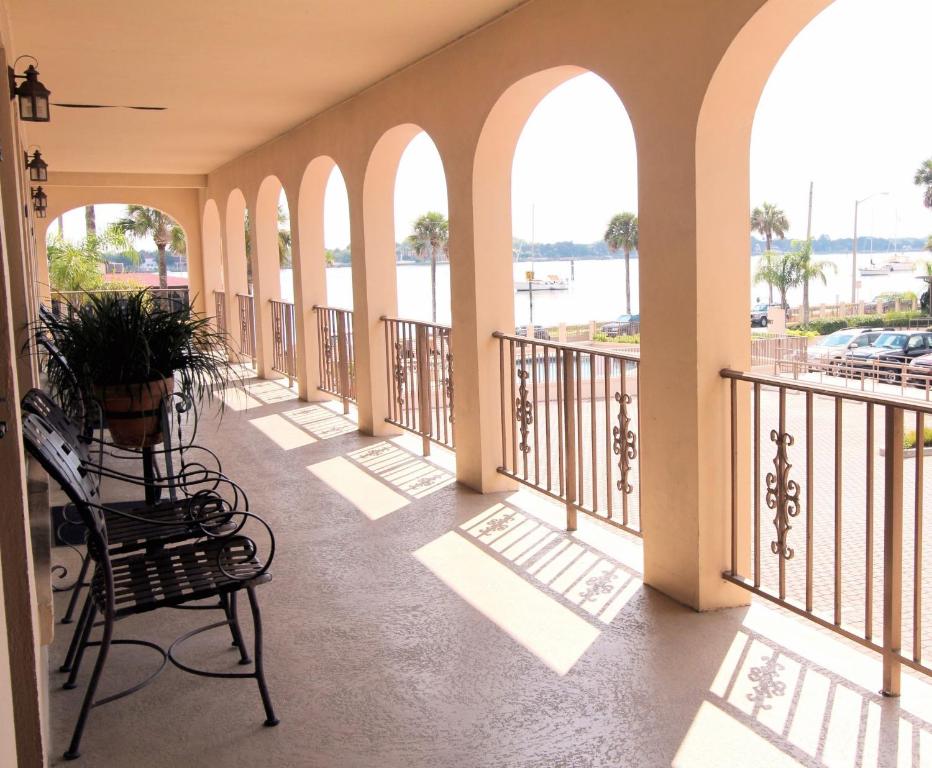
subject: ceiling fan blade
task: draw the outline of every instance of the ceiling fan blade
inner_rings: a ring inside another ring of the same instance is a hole
[[[93,104],[67,103],[59,103],[53,102],[52,106],[77,109],[100,109],[117,108],[150,111],[163,111],[167,109],[166,107],[156,106],[115,105]]]

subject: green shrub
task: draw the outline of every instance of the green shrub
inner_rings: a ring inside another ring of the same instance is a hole
[[[814,330],[794,328],[789,328],[785,331],[787,336],[811,338],[816,337],[821,334]]]
[[[623,344],[640,344],[640,334],[613,336],[609,336],[602,332],[596,332],[593,337],[593,341],[602,342],[607,342]]]
[[[916,447],[916,430],[907,430],[904,435],[904,447],[907,449],[912,449]],[[932,447],[932,427],[924,428],[924,434],[923,443],[924,447]]]
[[[847,327],[880,328],[890,326],[905,325],[908,320],[921,317],[922,313],[915,311],[903,311],[899,312],[890,312],[879,315],[872,315],[854,316],[845,318],[819,319],[812,319],[807,326],[795,325],[796,329],[815,331],[817,335],[826,335]]]

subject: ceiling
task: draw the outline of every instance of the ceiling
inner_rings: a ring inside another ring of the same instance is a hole
[[[154,3],[100,0],[8,0],[14,49],[38,57],[41,81],[52,91],[51,101],[166,106],[163,112],[115,109],[77,110],[52,107],[50,124],[29,124],[29,142],[40,145],[51,169],[58,171],[161,173],[206,173],[318,113],[520,4],[517,0],[181,0],[160,0]]]

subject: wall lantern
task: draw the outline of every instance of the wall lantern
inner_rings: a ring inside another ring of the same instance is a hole
[[[10,86],[10,99],[18,97],[20,118],[24,121],[37,122],[46,122],[50,121],[49,104],[50,91],[38,80],[38,71],[33,64],[29,64],[23,75],[17,75],[12,67],[8,67],[8,71]],[[14,65],[22,58],[30,58],[37,64],[37,60],[31,56],[20,56],[15,60]],[[16,79],[25,80],[17,86]]]
[[[38,186],[32,190],[33,209],[36,217],[42,219],[46,218],[47,212],[47,196],[42,187]]]
[[[42,159],[40,150],[37,148],[30,158],[28,151],[24,151],[25,166],[29,173],[29,179],[33,182],[46,182],[48,179],[48,164]]]

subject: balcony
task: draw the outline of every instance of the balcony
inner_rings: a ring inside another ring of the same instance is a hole
[[[339,402],[303,403],[284,380],[251,379],[219,420],[214,414],[201,432],[205,444],[222,452],[225,469],[247,488],[252,508],[268,516],[281,542],[271,583],[262,589],[267,672],[282,724],[265,730],[256,691],[241,682],[201,680],[170,668],[143,693],[92,711],[82,751],[94,766],[239,764],[348,766],[731,765],[921,765],[932,758],[931,686],[925,678],[904,670],[901,699],[887,699],[877,692],[881,661],[856,645],[757,599],[747,607],[698,614],[642,584],[641,539],[581,514],[576,532],[565,532],[566,508],[534,490],[481,495],[455,483],[452,454],[438,446],[424,459],[419,436],[363,437]],[[58,669],[70,633],[60,630],[50,651],[52,756],[60,755],[72,728],[89,665],[85,665],[77,692],[61,690]],[[162,645],[201,623],[195,611],[163,611],[120,622],[117,636],[152,639]],[[116,646],[103,682],[102,695],[143,678],[153,660],[142,651]],[[237,655],[220,629],[187,645],[185,661],[235,672]]]

